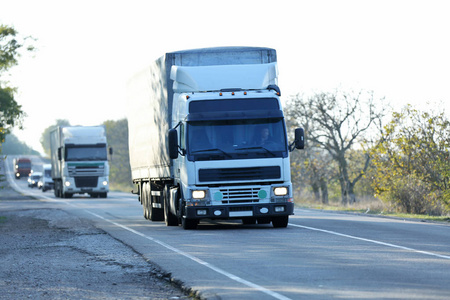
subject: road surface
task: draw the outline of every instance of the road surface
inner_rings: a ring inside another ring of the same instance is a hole
[[[274,228],[270,225],[244,225],[237,221],[201,222],[197,230],[187,231],[179,227],[166,227],[163,222],[151,222],[144,219],[141,207],[135,195],[123,193],[109,193],[106,199],[94,199],[74,196],[70,199],[56,199],[51,192],[43,193],[39,190],[27,188],[24,182],[11,179],[16,188],[39,199],[43,207],[49,205],[92,222],[100,228],[170,274],[174,280],[195,291],[203,298],[212,299],[374,299],[450,299],[450,226],[443,224],[313,210],[295,209],[295,216],[291,216],[288,228]]]

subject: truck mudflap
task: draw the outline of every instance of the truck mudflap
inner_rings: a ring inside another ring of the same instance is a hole
[[[288,202],[286,203],[271,203],[247,205],[231,206],[185,206],[185,218],[190,219],[232,219],[255,218],[271,218],[275,217],[293,215],[294,207],[293,203]]]

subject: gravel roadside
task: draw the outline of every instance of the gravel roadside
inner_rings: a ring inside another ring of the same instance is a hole
[[[6,182],[0,182],[0,299],[176,299],[191,299],[186,291],[172,283],[169,276],[143,258],[140,254],[86,221],[71,215],[62,210],[36,205],[39,201],[23,196],[9,187]]]

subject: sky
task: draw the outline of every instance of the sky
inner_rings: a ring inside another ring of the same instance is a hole
[[[361,90],[374,91],[376,97],[383,98],[397,110],[409,103],[420,110],[435,107],[450,112],[450,5],[444,0],[381,0],[371,1],[359,0],[269,1],[263,0],[191,1],[167,0],[156,1],[146,0],[0,0],[0,24],[12,26],[23,36],[32,36],[37,39],[34,45],[38,50],[31,55],[25,53],[6,78],[11,85],[18,88],[16,100],[27,114],[23,130],[12,131],[18,138],[36,150],[43,152],[39,141],[44,130],[55,123],[57,119],[67,119],[73,125],[99,125],[105,121],[126,118],[126,82],[134,74],[167,52],[188,49],[222,46],[251,46],[270,47],[277,50],[280,86],[283,100],[295,94],[311,94],[317,92]]]

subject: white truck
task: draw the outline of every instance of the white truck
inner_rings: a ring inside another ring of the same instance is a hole
[[[244,224],[266,224],[272,222],[273,227],[286,227],[294,208],[290,170],[289,152],[296,148],[304,149],[304,134],[301,128],[295,129],[295,140],[289,145],[280,98],[280,90],[277,85],[278,68],[275,49],[252,47],[221,47],[180,51],[167,53],[129,80],[127,88],[127,113],[129,133],[129,152],[133,183],[137,185],[138,198],[143,206],[144,217],[153,221],[165,221],[168,226],[178,226],[181,222],[183,229],[195,229],[201,219],[242,219]]]
[[[69,198],[76,194],[88,194],[92,197],[99,197],[106,198],[109,191],[109,169],[107,140],[104,126],[71,126],[63,127],[59,126],[50,132],[51,162],[51,175],[54,182],[54,193],[56,197],[65,198]],[[112,154],[112,149],[109,147],[109,153]]]

